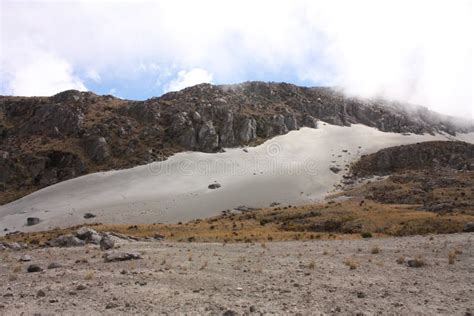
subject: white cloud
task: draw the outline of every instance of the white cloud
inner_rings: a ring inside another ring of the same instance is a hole
[[[164,88],[165,92],[173,91],[177,91],[185,88],[191,86],[202,83],[212,83],[213,75],[207,72],[205,69],[195,68],[188,71],[183,70],[178,72],[177,77],[173,80],[168,83]]]
[[[72,67],[67,61],[58,57],[53,54],[42,51],[29,51],[24,54],[20,62],[2,62],[2,77],[5,76],[8,80],[2,93],[15,95],[32,96],[49,96],[68,89],[75,89],[85,91],[87,89],[80,79],[74,75]]]
[[[99,73],[96,70],[92,69],[88,69],[86,73],[86,77],[97,83],[101,81],[101,77]]]
[[[379,95],[424,104],[435,110],[460,116],[474,115],[472,99],[472,0],[332,0],[263,0],[215,1],[211,0],[141,1],[34,1],[29,3],[6,0],[1,2],[2,38],[1,46],[4,51],[0,61],[3,69],[5,60],[23,64],[22,55],[12,53],[10,48],[25,42],[44,51],[51,52],[71,66],[70,75],[74,76],[72,69],[84,73],[90,68],[103,75],[100,82],[111,78],[116,81],[125,80],[139,80],[144,73],[156,73],[160,85],[170,79],[163,74],[182,69],[201,68],[212,74],[215,82],[228,83],[255,79],[257,75],[283,81],[303,80],[312,85],[339,85],[350,93],[367,96]],[[12,86],[12,76],[1,78],[3,83]]]

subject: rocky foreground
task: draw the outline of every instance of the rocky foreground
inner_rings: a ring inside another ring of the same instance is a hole
[[[254,243],[182,243],[159,241],[135,241],[117,240],[114,249],[101,250],[100,245],[90,244],[70,248],[50,247],[32,250],[2,250],[0,267],[0,314],[27,314],[31,315],[68,314],[143,314],[166,313],[215,314],[219,315],[289,313],[312,314],[380,314],[471,315],[474,311],[474,260],[473,233],[374,239]]]

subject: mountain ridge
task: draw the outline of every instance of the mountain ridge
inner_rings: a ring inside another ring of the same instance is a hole
[[[124,100],[108,95],[101,96],[94,93],[68,90],[49,97],[0,97],[0,190],[0,204],[10,201],[40,188],[65,180],[93,172],[127,168],[155,161],[163,160],[177,152],[186,151],[218,152],[224,148],[258,144],[267,139],[304,127],[317,128],[319,121],[342,126],[362,124],[387,132],[408,133],[443,133],[452,134],[474,131],[474,127],[456,123],[454,118],[440,115],[420,107],[408,111],[409,105],[397,102],[347,97],[335,89],[326,87],[300,87],[285,83],[246,82],[234,85],[219,85],[201,84],[142,101]]]

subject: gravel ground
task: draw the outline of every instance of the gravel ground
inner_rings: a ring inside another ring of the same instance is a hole
[[[80,315],[105,314],[227,314],[354,314],[361,315],[382,314],[471,315],[474,311],[474,249],[472,243],[474,233],[460,234],[342,241],[278,242],[262,244],[174,243],[166,242],[145,242],[123,243],[114,252],[140,252],[143,259],[118,262],[104,262],[103,253],[95,246],[72,248],[54,248],[20,251],[1,251],[0,279],[0,315],[25,315],[74,314]],[[417,268],[408,266],[406,259],[400,264],[400,257],[418,257],[423,258],[425,265]],[[31,263],[42,267],[43,272],[29,273],[25,270]],[[448,264],[448,254],[456,249],[457,254],[453,264]],[[18,259],[26,255],[31,256],[31,261],[21,263]],[[63,266],[55,269],[46,269],[53,262]]]

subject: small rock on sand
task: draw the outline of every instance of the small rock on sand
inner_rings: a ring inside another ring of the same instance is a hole
[[[122,252],[116,252],[114,253],[107,253],[103,256],[105,262],[109,262],[124,261],[128,260],[141,259],[141,255],[137,253],[127,252],[128,253]]]

